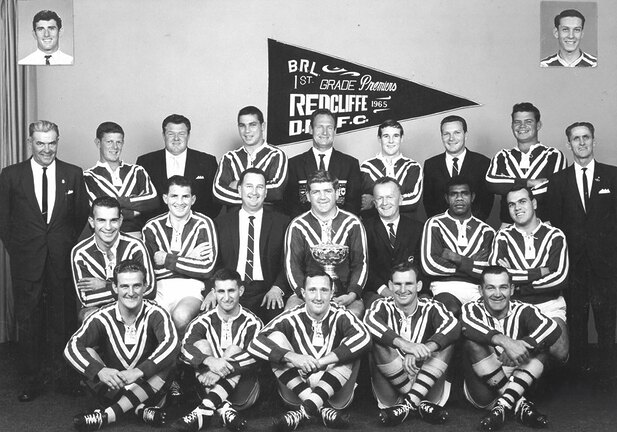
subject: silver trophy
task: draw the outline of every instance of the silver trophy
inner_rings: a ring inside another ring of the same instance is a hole
[[[311,253],[313,258],[322,266],[324,270],[331,278],[336,291],[340,288],[340,282],[335,270],[335,266],[343,262],[349,256],[349,247],[345,245],[334,244],[331,239],[331,230],[330,228],[326,234],[326,241],[311,247]]]

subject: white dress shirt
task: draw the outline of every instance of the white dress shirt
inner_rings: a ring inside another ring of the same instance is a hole
[[[167,179],[175,175],[184,176],[187,154],[186,150],[180,154],[176,156],[169,152],[170,151],[165,150],[166,160],[166,169]]]
[[[318,151],[315,147],[311,147],[316,161],[317,168],[319,169],[320,164],[320,160],[321,160],[319,156],[321,154],[325,155],[324,159],[323,157],[325,168],[327,171],[329,168],[329,164],[331,157],[333,149],[333,147],[332,147],[324,152],[322,152]]]
[[[445,159],[447,167],[447,169],[451,177],[453,176],[453,166],[454,162],[453,161],[454,157],[458,158],[457,159],[458,168],[459,174],[460,174],[462,167],[463,162],[466,155],[467,150],[465,148],[462,153],[458,156],[453,156],[446,152],[446,156]]]
[[[587,177],[588,191],[589,197],[591,194],[593,182],[593,178],[595,166],[595,160],[593,160],[585,167],[581,166],[575,162],[574,165],[576,181],[580,199],[584,209],[587,210],[585,207],[585,202],[583,188],[583,173],[582,168],[587,168],[585,174]]]
[[[256,216],[253,221],[254,227],[253,269],[253,275],[252,279],[255,281],[263,281],[264,279],[261,265],[260,250],[260,236],[263,214],[263,209],[260,209],[256,214],[250,214],[243,209],[239,209],[239,251],[238,262],[236,270],[245,280],[245,275],[247,255],[248,242],[249,220],[249,216]]]
[[[50,221],[54,208],[56,193],[56,161],[55,160],[47,167],[47,171],[46,173],[48,182],[47,195],[47,224]],[[33,157],[31,159],[31,166],[33,175],[35,195],[42,213],[42,183],[43,167],[36,162]]]

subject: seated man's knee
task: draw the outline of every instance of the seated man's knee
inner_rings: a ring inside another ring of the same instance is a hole
[[[289,310],[295,307],[304,303],[304,300],[300,298],[297,294],[292,294],[286,302],[284,310]]]
[[[378,364],[383,364],[391,362],[398,355],[396,351],[392,348],[378,343],[373,343],[371,354],[377,365]]]
[[[347,306],[347,309],[355,315],[358,319],[362,320],[365,311],[363,302],[362,301],[358,299],[359,300],[355,300]]]
[[[268,340],[269,339],[274,342],[281,347],[287,349],[291,349],[292,347],[289,341],[285,335],[282,332],[276,331],[268,335]]]
[[[464,353],[469,357],[472,362],[479,360],[486,357],[492,353],[492,349],[488,346],[479,343],[465,338],[464,344],[463,342]]]
[[[460,317],[461,309],[461,302],[453,295],[449,293],[444,292],[436,295],[434,299],[444,304],[445,307],[457,317]]]

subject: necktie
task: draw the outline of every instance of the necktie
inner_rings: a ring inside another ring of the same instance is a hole
[[[46,223],[48,220],[47,214],[48,212],[48,181],[46,172],[47,168],[48,167],[43,167],[42,184],[42,203],[41,201],[42,214],[45,221]]]
[[[53,56],[49,55],[45,55],[44,58],[45,56],[45,65],[50,65],[50,58]]]
[[[245,270],[245,281],[249,282],[253,281],[253,268],[254,246],[254,222],[255,216],[249,216],[249,227],[248,231],[247,252]]]
[[[586,174],[587,168],[582,168],[582,181],[583,187],[584,203],[585,211],[588,211],[589,199],[589,193],[588,182]]]
[[[459,172],[458,159],[456,156],[454,159],[453,157],[453,162],[452,177],[455,177],[459,175]]]
[[[396,235],[394,229],[394,224],[392,223],[388,223],[388,235],[391,247],[394,249],[396,239]]]
[[[320,161],[319,164],[319,170],[325,171],[326,170],[324,161],[325,155],[323,154],[319,154]]]

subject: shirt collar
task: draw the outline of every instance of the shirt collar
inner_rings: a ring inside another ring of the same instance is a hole
[[[109,249],[112,251],[114,251],[114,255],[116,255],[115,252],[116,251],[120,241],[120,234],[119,234],[114,242]],[[93,234],[94,238],[96,247],[105,257],[107,254],[107,252],[101,249],[97,241],[96,240],[96,234]]]
[[[395,232],[398,227],[400,220],[400,213],[395,220],[391,221],[386,221],[380,217],[381,222],[382,222],[386,229],[387,231],[388,229],[388,224],[392,223],[394,226]]]
[[[454,158],[455,157],[456,157],[458,162],[459,162],[459,171],[467,152],[467,150],[468,149],[464,148],[463,152],[457,156],[453,156],[447,152],[445,153],[446,161],[450,163],[454,163],[452,162]]]
[[[247,218],[251,216],[253,216],[257,219],[261,219],[263,214],[263,206],[259,211],[253,214],[249,213],[245,210],[242,208],[240,208],[239,213],[243,218]]]
[[[192,210],[190,210],[188,216],[185,220],[179,222],[179,225],[183,228],[188,222],[192,217]],[[166,220],[166,226],[167,226],[173,229],[173,226],[171,222],[171,216],[169,212],[168,212]]]
[[[595,159],[592,159],[592,160],[589,164],[584,167],[580,166],[575,160],[574,164],[575,170],[580,171],[582,171],[582,168],[587,168],[587,174],[590,175],[594,172],[595,166]]]
[[[34,159],[35,158],[31,158],[31,166],[33,170],[37,170],[37,172],[42,172],[43,168],[43,166],[37,163]],[[48,173],[53,171],[54,169],[55,171],[56,164],[56,160],[54,157],[54,160],[46,167]]]
[[[113,172],[109,164],[106,162],[97,161],[95,167],[102,167],[109,171],[110,173]],[[118,169],[122,167],[123,165],[123,161],[120,161],[119,164]]]
[[[115,317],[117,321],[126,325],[128,324],[125,324],[119,309],[119,302],[120,301],[116,300],[115,311]],[[142,314],[144,310],[144,308],[145,300],[142,300],[142,303],[138,312],[136,316],[135,322],[131,325],[134,326],[136,324]]]

